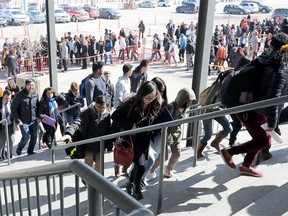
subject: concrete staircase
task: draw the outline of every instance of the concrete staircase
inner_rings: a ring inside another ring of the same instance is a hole
[[[160,215],[167,216],[178,215],[213,215],[217,216],[236,215],[240,216],[247,215],[267,216],[288,215],[288,185],[287,181],[288,159],[288,151],[287,147],[288,143],[288,126],[281,126],[282,135],[284,142],[280,144],[273,142],[271,150],[273,157],[266,161],[262,161],[257,167],[257,169],[264,171],[264,176],[260,178],[240,175],[237,171],[232,171],[228,169],[215,149],[208,146],[204,149],[205,158],[197,161],[197,167],[192,167],[192,162],[194,153],[192,147],[185,147],[184,141],[181,158],[175,168],[175,175],[169,179],[164,179],[163,198],[162,212]],[[0,162],[0,168],[1,172],[20,169],[48,164],[51,164],[51,154],[49,150],[39,150],[38,154],[30,156],[25,155],[13,158],[11,166],[7,166],[5,161]],[[156,213],[157,205],[158,177],[148,180],[148,185],[146,189],[143,193],[144,197],[140,202]],[[75,179],[73,175],[68,175],[64,177],[65,195],[65,203],[68,207],[65,211],[65,215],[75,215],[74,207],[71,205],[75,191],[73,188],[73,180]],[[105,176],[117,185],[121,187],[125,184],[126,180],[123,176],[116,178],[114,177],[113,162],[113,154],[105,154]],[[81,215],[87,215],[87,191],[84,185],[80,184]],[[104,215],[115,215],[115,207],[110,201],[105,199]],[[56,162],[62,162],[70,159],[65,156],[65,152],[56,152]],[[249,135],[243,130],[238,136],[239,142],[250,139]],[[239,166],[243,159],[243,155],[235,155],[235,162]],[[43,203],[42,209],[43,215],[48,215],[47,208]],[[221,145],[227,146],[228,141],[225,139]],[[59,201],[55,201],[53,206],[59,206]],[[56,215],[59,211],[53,210]],[[36,213],[36,208],[32,212]]]

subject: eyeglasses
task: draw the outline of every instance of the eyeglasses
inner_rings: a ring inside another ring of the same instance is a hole
[[[106,105],[102,105],[96,104],[97,107],[101,109],[106,109]]]
[[[151,97],[150,97],[144,96],[144,99],[148,101],[152,101],[157,98],[155,97],[157,96]]]

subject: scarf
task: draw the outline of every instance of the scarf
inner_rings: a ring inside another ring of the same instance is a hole
[[[55,98],[47,98],[49,110],[49,116],[54,119],[57,120],[57,118],[59,114],[58,105]]]

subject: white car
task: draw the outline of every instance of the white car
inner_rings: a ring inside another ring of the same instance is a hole
[[[70,22],[71,18],[69,14],[68,14],[63,10],[60,8],[58,8],[54,10],[55,19],[55,23],[62,22],[68,22],[66,23]]]
[[[28,16],[22,13],[21,11],[17,10],[8,10],[3,13],[3,17],[6,19],[9,24],[14,25],[28,24],[30,20]]]
[[[257,13],[259,12],[259,8],[257,4],[255,3],[245,2],[243,2],[240,4],[244,9],[252,11],[250,12],[252,13]]]
[[[157,4],[156,3],[155,1],[147,0],[143,0],[145,1],[140,1],[142,2],[138,3],[138,7],[143,8],[155,8]]]
[[[170,0],[158,0],[157,2],[157,6],[160,7],[170,7],[171,5],[169,1]]]

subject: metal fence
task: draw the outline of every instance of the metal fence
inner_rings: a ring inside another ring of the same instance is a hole
[[[199,123],[199,121],[208,119],[212,119],[216,117],[225,115],[238,113],[276,105],[279,104],[283,104],[288,101],[288,96],[282,96],[284,97],[275,98],[244,105],[227,109],[206,113],[199,112],[212,106],[216,104],[207,106],[196,108],[190,111],[198,114],[190,117],[169,122],[150,126],[117,133],[95,138],[85,140],[73,143],[73,146],[76,146],[98,141],[100,141],[100,173],[104,176],[104,140],[114,139],[120,136],[128,135],[133,134],[161,129],[161,152],[160,157],[159,180],[157,198],[157,214],[160,214],[162,210],[163,196],[162,194],[163,192],[164,165],[165,157],[164,157],[166,149],[166,142],[167,128],[173,126],[180,125],[188,123]],[[198,147],[198,143],[197,139],[199,134],[199,127],[195,127],[192,134],[192,138],[195,137],[195,139],[192,139],[194,144],[194,149],[193,165],[196,165],[197,157],[197,151],[195,151]],[[94,183],[97,184],[98,179],[94,178],[95,179],[90,178],[90,174],[86,173],[81,173],[81,177],[83,176],[84,180],[88,180],[89,185],[91,180],[96,182]],[[56,150],[62,150],[72,145],[62,144],[64,145],[58,145],[52,148],[52,153]],[[96,199],[98,200],[102,200],[102,194],[96,197],[88,195],[88,201]],[[9,176],[4,173],[6,178],[13,179],[20,178],[14,175],[14,178],[10,178]],[[119,197],[115,196],[115,199],[123,199],[123,197]],[[104,190],[103,195],[105,196],[107,195]],[[0,179],[5,180],[2,176]],[[123,208],[123,206],[119,206],[119,208]],[[34,177],[37,173],[34,173]],[[89,186],[88,189],[89,192]]]
[[[74,160],[69,162],[57,163],[52,165],[48,165],[17,171],[12,171],[1,174],[0,180],[2,184],[0,194],[0,215],[35,215],[74,215],[78,216],[86,214],[93,216],[103,215],[103,200],[100,194],[104,194],[107,202],[112,202],[115,206],[111,213],[119,214],[119,209],[131,216],[151,216],[155,214],[145,207],[140,203],[101,175],[79,160]],[[83,212],[80,207],[85,199],[80,196],[79,177],[86,182],[88,190],[88,202],[88,208],[87,212]],[[66,182],[66,175],[75,175],[75,182]],[[57,186],[57,191],[53,194],[51,191],[52,186]],[[57,178],[57,182],[52,181],[53,178]]]

